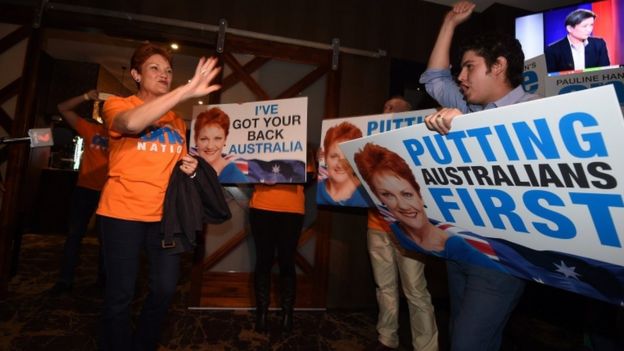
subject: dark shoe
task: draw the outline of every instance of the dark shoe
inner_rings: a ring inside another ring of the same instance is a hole
[[[268,309],[270,301],[270,275],[262,274],[256,272],[254,276],[254,293],[256,301],[256,321],[255,330],[260,333],[265,333],[268,329]]]
[[[280,293],[281,307],[282,310],[281,315],[281,322],[280,324],[282,333],[287,335],[292,333],[293,327],[293,312],[295,303],[296,289],[296,276],[282,276],[281,279]]]
[[[62,282],[57,282],[54,286],[46,291],[46,295],[53,297],[58,297],[62,295],[70,293],[72,289],[72,285]]]
[[[256,316],[255,331],[259,333],[263,333],[267,331],[268,329],[268,310],[264,308],[260,308],[256,310]]]

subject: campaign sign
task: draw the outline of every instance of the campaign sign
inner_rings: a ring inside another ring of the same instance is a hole
[[[191,151],[203,158],[216,170],[221,183],[305,183],[306,176],[307,96],[289,99],[275,100],[239,104],[199,105],[194,107],[191,128]]]
[[[524,62],[523,80],[522,84],[524,91],[529,93],[536,94],[540,96],[545,96],[545,78],[547,75],[546,64],[544,55],[540,55]]]
[[[370,201],[364,189],[350,167],[345,161],[342,153],[338,147],[338,144],[345,141],[385,132],[423,122],[425,116],[434,112],[433,109],[396,113],[371,115],[345,118],[325,119],[322,124],[320,149],[318,155],[318,163],[317,204],[350,207],[371,207]]]
[[[624,67],[610,66],[610,68],[593,68],[577,73],[574,70],[567,74],[564,72],[560,74],[548,76],[546,79],[545,96],[553,96],[605,85],[613,85],[621,108],[624,109]]]
[[[620,155],[624,149],[624,123],[613,86],[609,85],[456,117],[447,136],[429,130],[423,124],[339,144],[373,201],[387,217],[398,240],[405,248],[455,260],[460,260],[500,270],[525,278],[619,304],[624,304],[624,183],[624,158]]]

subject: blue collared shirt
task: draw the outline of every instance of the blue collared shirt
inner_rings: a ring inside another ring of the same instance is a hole
[[[459,87],[455,82],[452,77],[449,69],[428,69],[420,76],[420,83],[425,85],[426,91],[443,107],[455,108],[459,109],[462,113],[470,113],[505,106],[537,99],[538,95],[528,93],[524,91],[521,84],[500,99],[486,105],[471,104],[466,101]]]

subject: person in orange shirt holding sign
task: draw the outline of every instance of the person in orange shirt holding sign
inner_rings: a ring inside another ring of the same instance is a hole
[[[100,348],[104,350],[156,350],[163,322],[178,282],[180,255],[166,252],[161,233],[161,223],[164,199],[170,176],[177,162],[181,160],[180,170],[189,176],[194,177],[198,160],[187,154],[185,121],[170,109],[182,101],[206,95],[221,87],[210,83],[220,71],[215,58],[200,59],[193,76],[187,84],[170,91],[172,72],[170,55],[164,48],[148,43],[136,49],[131,60],[131,74],[138,87],[138,93],[127,98],[111,97],[104,103],[103,116],[109,131],[109,177],[103,189],[97,213],[101,216],[102,249],[106,271],[106,282],[103,315],[103,326]],[[140,255],[143,249],[146,254],[149,264],[149,292],[143,306],[133,336],[131,322],[131,303],[134,295]]]
[[[88,224],[98,205],[101,190],[107,178],[108,166],[108,138],[106,128],[94,120],[90,121],[81,117],[73,110],[79,105],[87,101],[98,101],[98,92],[94,89],[83,94],[69,99],[58,104],[58,110],[63,118],[84,140],[84,149],[77,183],[72,195],[70,213],[68,235],[64,245],[63,256],[61,266],[60,275],[56,283],[48,292],[51,296],[57,296],[72,291],[75,269],[78,263],[81,242],[87,231]],[[98,283],[102,284],[104,280],[103,265],[100,260],[98,275]]]
[[[254,281],[254,289],[256,304],[256,320],[255,329],[259,332],[267,332],[268,309],[270,302],[271,271],[276,251],[279,268],[280,281],[281,329],[282,333],[288,334],[292,332],[293,326],[293,312],[295,303],[297,274],[296,273],[295,258],[304,220],[305,208],[304,184],[256,184],[249,205],[249,222],[252,235],[254,239],[256,254]],[[308,180],[314,179],[313,174],[316,170],[313,153],[308,150],[307,165]]]

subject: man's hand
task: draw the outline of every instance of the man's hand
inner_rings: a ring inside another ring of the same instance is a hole
[[[444,108],[436,112],[425,117],[425,123],[428,129],[439,132],[440,134],[445,135],[450,131],[451,127],[452,120],[457,117],[462,115],[461,111],[455,108]]]
[[[472,2],[468,1],[460,1],[454,5],[451,11],[446,14],[445,21],[455,26],[456,26],[466,21],[470,16],[474,10],[476,6],[476,4]]]

